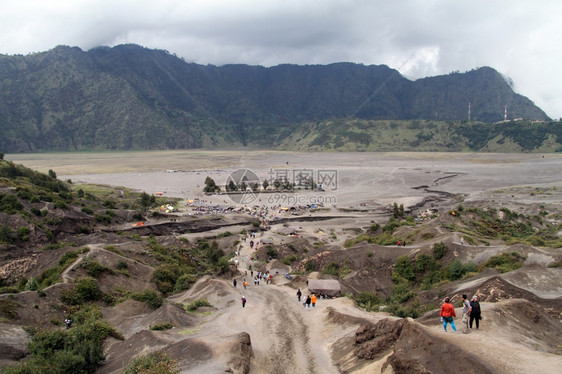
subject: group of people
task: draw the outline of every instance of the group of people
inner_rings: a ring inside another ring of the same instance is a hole
[[[307,308],[308,311],[310,311],[310,306],[315,307],[317,299],[317,298],[315,294],[311,294],[313,295],[308,295],[303,303],[303,306]],[[301,302],[302,294],[302,293],[299,287],[296,294],[299,302]]]
[[[481,319],[481,309],[476,294],[469,303],[466,293],[461,296],[463,305],[462,312],[463,333],[469,333],[469,328],[472,329],[475,321],[476,329],[479,329],[479,322]],[[444,330],[447,331],[447,324],[450,324],[455,333],[457,330],[454,321],[456,315],[454,306],[450,302],[450,298],[447,297],[441,307],[440,315]]]

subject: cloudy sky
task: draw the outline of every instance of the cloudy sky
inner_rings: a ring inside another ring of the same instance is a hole
[[[344,61],[366,64],[386,64],[410,79],[470,70],[482,66],[491,66],[513,81],[515,91],[530,98],[552,118],[562,118],[562,43],[561,38],[562,0],[313,0],[0,0],[0,53],[12,55],[46,51],[58,45],[78,46],[85,51],[100,45],[111,46],[126,43],[167,50],[190,62],[219,65],[234,63],[269,66],[285,63],[304,64],[325,64]]]

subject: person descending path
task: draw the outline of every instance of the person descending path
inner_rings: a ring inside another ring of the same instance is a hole
[[[233,283],[234,288],[238,287],[237,286],[237,280],[235,279],[234,278]]]
[[[301,301],[302,292],[301,292],[300,288],[299,288],[296,294],[299,302]]]
[[[312,294],[311,299],[312,307],[315,307],[316,301],[316,295],[314,294]]]
[[[242,306],[244,309],[246,304],[246,300],[245,296],[242,296],[241,300],[242,304]]]
[[[247,287],[247,282],[245,278],[243,284],[244,289],[248,288]]]

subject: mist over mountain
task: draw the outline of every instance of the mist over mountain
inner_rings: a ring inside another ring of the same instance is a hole
[[[165,51],[148,49],[135,45],[122,45],[111,48],[103,46],[86,52],[76,47],[59,46],[50,51],[22,56],[0,55],[0,151],[7,152],[153,149],[173,149],[207,147],[290,147],[300,141],[298,149],[328,149],[379,150],[376,133],[380,128],[391,128],[398,135],[406,128],[417,127],[417,134],[424,134],[421,142],[404,144],[409,149],[441,149],[442,145],[430,143],[425,125],[448,132],[447,150],[480,150],[489,143],[470,145],[473,140],[466,136],[466,128],[477,124],[487,140],[514,139],[492,123],[504,120],[504,108],[508,108],[508,119],[548,120],[547,115],[527,98],[514,92],[509,83],[496,71],[489,67],[412,81],[386,66],[337,63],[326,65],[282,65],[270,67],[242,65],[206,66],[187,62]],[[359,123],[368,138],[322,141],[321,135],[329,128],[343,134]],[[534,150],[548,139],[557,144],[561,142],[557,127],[545,124],[531,149],[518,143],[514,150]],[[515,126],[523,131],[536,131],[536,126],[524,121]],[[469,102],[471,109],[471,122],[467,122]],[[302,139],[293,139],[297,133]]]

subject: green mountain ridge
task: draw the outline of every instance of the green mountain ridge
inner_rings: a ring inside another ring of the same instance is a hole
[[[270,67],[241,65],[207,66],[186,62],[165,51],[148,49],[135,45],[122,45],[111,48],[101,47],[85,52],[76,47],[59,46],[49,51],[25,56],[0,56],[0,151],[11,152],[157,149],[180,149],[206,147],[266,147],[270,148],[378,150],[391,145],[381,143],[377,134],[392,125],[397,135],[402,136],[404,130],[418,127],[419,120],[430,121],[444,131],[450,130],[438,124],[449,123],[459,127],[467,117],[468,103],[471,102],[471,118],[474,122],[490,124],[502,120],[504,107],[508,106],[510,118],[548,121],[546,114],[525,97],[515,93],[503,77],[492,68],[484,67],[470,71],[410,81],[389,67],[348,63],[337,63],[326,65],[282,65]],[[440,148],[439,142],[423,147],[429,133],[417,133],[418,140],[395,145],[407,149],[422,150],[427,148],[480,150],[471,141],[450,135],[454,147]],[[328,141],[321,128],[333,128],[332,134],[345,133],[347,128],[359,124],[370,136],[352,135],[346,139]],[[487,133],[499,135],[491,124],[479,128]],[[545,127],[553,142],[560,143],[560,137]],[[531,150],[519,143],[520,149]]]

